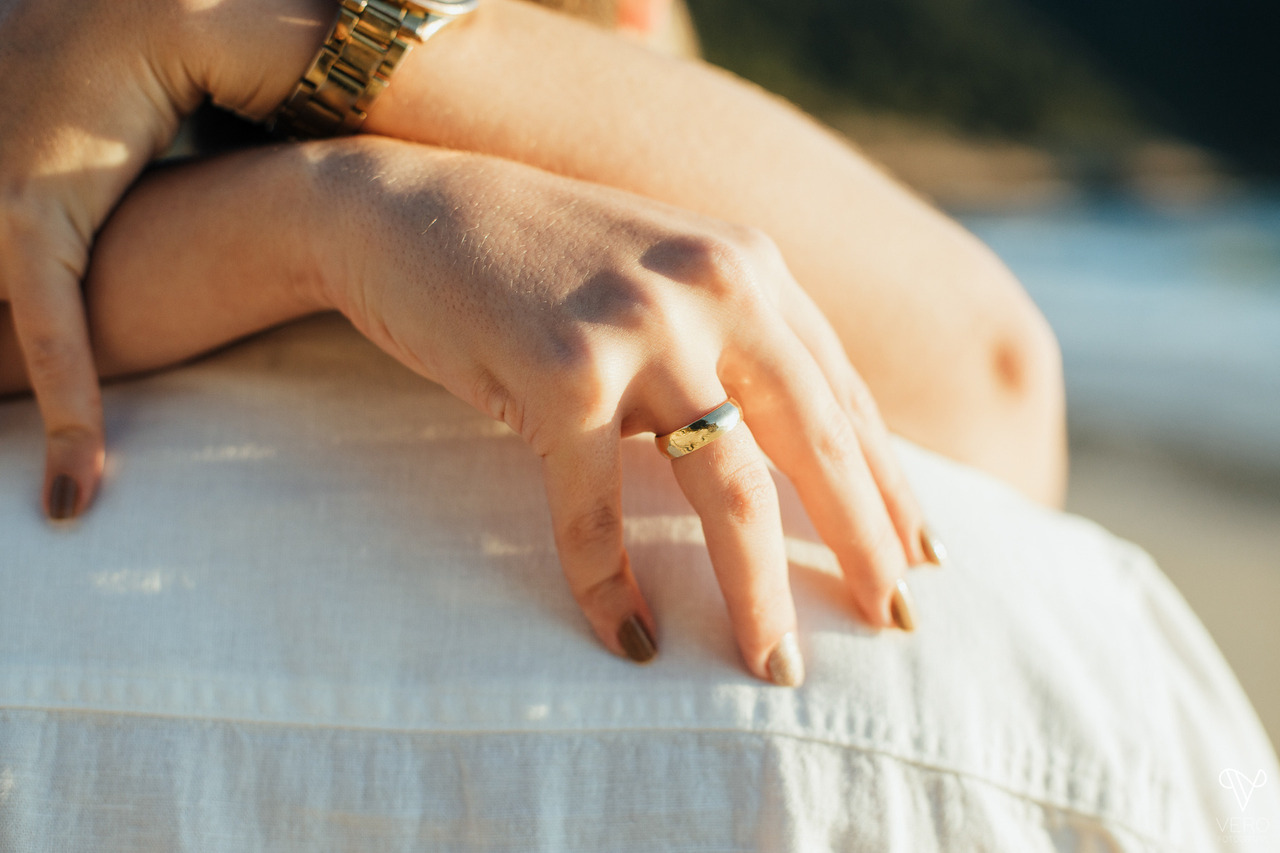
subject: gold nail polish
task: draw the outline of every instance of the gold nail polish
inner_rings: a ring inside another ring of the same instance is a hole
[[[940,567],[946,562],[948,553],[946,547],[927,525],[922,528],[920,535],[920,543],[928,562]]]
[[[778,686],[795,687],[803,683],[805,676],[805,665],[793,632],[787,632],[782,637],[768,659],[767,668],[771,681]]]
[[[898,579],[890,604],[891,615],[894,623],[899,629],[908,632],[914,631],[915,627],[914,608],[914,600],[909,587],[905,579]]]
[[[635,662],[643,664],[652,661],[657,655],[656,644],[644,623],[637,614],[633,614],[618,627],[617,638],[628,658]]]

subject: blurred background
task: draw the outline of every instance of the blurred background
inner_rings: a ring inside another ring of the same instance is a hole
[[[707,58],[789,98],[834,127],[906,183],[954,214],[993,247],[1016,272],[1056,330],[1064,352],[1073,461],[1068,507],[1150,550],[1205,623],[1253,700],[1274,743],[1280,743],[1280,108],[1280,4],[1269,0],[789,0],[688,0]]]

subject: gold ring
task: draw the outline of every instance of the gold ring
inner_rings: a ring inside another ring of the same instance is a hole
[[[728,398],[723,404],[687,426],[665,435],[657,436],[655,440],[659,451],[673,459],[692,453],[728,433],[742,422],[743,415],[741,407],[733,398]]]

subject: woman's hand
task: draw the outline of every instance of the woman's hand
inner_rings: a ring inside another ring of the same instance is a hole
[[[1060,493],[1063,467],[1061,372],[1051,334],[1010,275],[982,246],[792,110],[747,85],[694,64],[671,62],[526,3],[490,0],[465,27],[451,27],[409,56],[368,119],[371,131],[502,156],[760,227],[777,240],[796,274],[830,317],[899,431],[940,452],[989,470],[1045,501]],[[0,240],[0,310],[12,313],[49,433],[45,507],[56,517],[84,511],[103,464],[100,405],[77,288],[91,237],[145,161],[171,138],[178,120],[203,94],[248,116],[263,118],[289,93],[324,37],[334,12],[333,0],[185,0],[0,0]],[[867,316],[894,317],[892,325],[861,322]]]
[[[902,580],[907,564],[932,558],[919,510],[897,468],[874,404],[825,320],[790,276],[770,240],[756,232],[622,193],[490,158],[367,138],[254,151],[160,172],[133,190],[104,230],[93,258],[87,291],[96,357],[105,376],[166,365],[274,324],[324,308],[337,308],[395,358],[516,430],[541,457],[560,556],[572,589],[597,634],[612,651],[640,660],[653,655],[654,622],[633,577],[622,542],[620,440],[635,432],[666,433],[685,426],[733,395],[744,407],[746,422],[715,443],[671,462],[673,473],[699,515],[744,658],[754,673],[782,684],[799,683],[804,670],[794,643],[782,642],[796,628],[777,500],[765,453],[795,482],[817,528],[838,557],[862,616],[869,625],[911,627],[910,599]],[[4,361],[14,342],[0,321],[0,392],[23,386]]]
[[[0,0],[0,191],[0,309],[8,301],[29,378],[40,404],[48,435],[44,506],[52,518],[74,517],[89,504],[101,474],[104,450],[100,398],[79,289],[93,235],[142,167],[172,139],[182,115],[193,109],[206,91],[225,104],[262,117],[283,99],[316,49],[333,12],[323,0],[277,0],[267,12],[257,0],[225,0],[201,3],[190,0]]]
[[[641,658],[650,654],[653,620],[633,576],[622,541],[620,440],[633,433],[677,431],[734,397],[745,411],[745,423],[718,441],[670,463],[677,481],[699,516],[744,658],[753,673],[786,685],[803,679],[798,652],[782,639],[796,629],[778,503],[766,455],[793,481],[825,542],[835,551],[865,622],[876,627],[912,627],[911,602],[903,578],[908,564],[925,560],[921,515],[898,470],[874,404],[829,325],[789,273],[773,244],[760,233],[595,185],[572,181],[505,161],[365,139],[316,147],[317,268],[324,271],[326,297],[386,352],[519,433],[541,459],[557,546],[570,587],[601,640],[615,652]],[[637,618],[649,637],[635,636]]]

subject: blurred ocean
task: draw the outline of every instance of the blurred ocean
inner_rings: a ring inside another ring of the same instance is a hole
[[[994,249],[1019,276],[1054,328],[1063,348],[1073,440],[1100,438],[1157,443],[1215,466],[1270,479],[1280,476],[1280,195],[1239,197],[1190,208],[1155,208],[1132,201],[1099,201],[1029,212],[964,215],[963,222]]]

